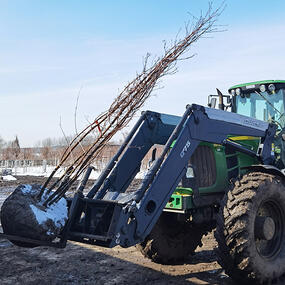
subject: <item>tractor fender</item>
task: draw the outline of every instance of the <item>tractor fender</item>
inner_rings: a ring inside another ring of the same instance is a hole
[[[279,176],[284,179],[285,179],[285,169],[283,170],[281,170],[274,166],[270,165],[265,165],[259,164],[261,165],[253,165],[245,167],[240,168],[242,169],[246,169],[252,171],[259,171],[275,175]]]

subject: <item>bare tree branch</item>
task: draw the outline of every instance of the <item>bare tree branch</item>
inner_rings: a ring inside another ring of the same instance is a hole
[[[42,188],[39,198],[41,197],[45,187],[49,184],[51,178],[68,159],[72,152],[77,150],[83,140],[92,132],[97,129],[98,135],[92,144],[86,148],[84,153],[81,151],[75,160],[64,174],[59,177],[58,181],[67,181],[66,183],[62,183],[52,195],[45,201],[44,205],[50,205],[62,197],[69,187],[81,174],[91,162],[95,160],[109,140],[120,130],[127,125],[137,112],[151,95],[152,91],[156,88],[159,81],[163,76],[175,73],[177,61],[192,58],[193,55],[182,57],[190,48],[192,44],[196,42],[200,38],[218,31],[216,24],[218,18],[225,6],[223,5],[214,10],[210,2],[208,11],[190,24],[186,24],[186,34],[184,38],[178,38],[178,33],[175,39],[169,47],[164,42],[164,53],[162,57],[158,58],[149,66],[149,54],[147,54],[144,60],[142,72],[135,77],[132,81],[128,83],[115,99],[108,110],[99,115],[95,120],[76,136],[64,153],[59,164],[57,166]],[[69,176],[68,180],[63,178]],[[49,191],[55,186],[53,185]]]

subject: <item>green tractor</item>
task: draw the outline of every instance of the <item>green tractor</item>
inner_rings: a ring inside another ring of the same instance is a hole
[[[188,257],[201,244],[202,236],[216,227],[215,236],[218,243],[217,254],[218,260],[226,273],[241,284],[285,284],[285,119],[284,115],[285,81],[263,81],[233,86],[229,91],[230,95],[223,95],[218,89],[218,95],[209,96],[209,108],[195,104],[188,105],[182,117],[150,111],[143,112],[141,116],[117,152],[86,195],[83,190],[93,168],[88,168],[73,198],[66,198],[69,216],[62,231],[52,240],[41,239],[25,232],[19,236],[16,225],[22,220],[16,216],[10,215],[1,210],[1,219],[3,230],[0,236],[23,246],[49,245],[64,248],[69,240],[110,248],[117,246],[128,247],[137,245],[142,253],[156,263],[174,263]],[[141,168],[142,161],[154,145],[164,145],[163,149],[159,157],[155,158],[155,147],[152,154],[152,163],[140,184],[132,192],[127,190]],[[67,182],[60,185],[56,191],[70,187]],[[3,203],[9,206],[10,197]],[[215,109],[217,98],[219,110]],[[233,112],[225,112],[229,108]]]
[[[285,93],[285,81],[279,80],[268,80],[236,85],[228,90],[230,95],[223,95],[218,89],[218,95],[209,95],[209,107],[215,107],[218,98],[219,108],[224,110],[231,109],[232,112],[272,123],[278,126],[272,150],[275,156],[274,166],[262,166],[256,157],[251,157],[227,146],[203,142],[198,147],[190,159],[187,172],[171,197],[157,223],[151,232],[143,242],[137,246],[143,255],[158,263],[168,264],[178,262],[190,256],[201,243],[202,236],[216,227],[215,236],[218,243],[217,254],[220,265],[224,268],[226,273],[243,284],[249,282],[260,284],[277,281],[282,278],[285,271],[285,175],[285,117],[284,113]],[[228,140],[233,143],[237,142],[250,150],[257,152],[261,138],[246,136],[229,136]],[[199,193],[196,199],[192,184],[193,176],[197,184]]]

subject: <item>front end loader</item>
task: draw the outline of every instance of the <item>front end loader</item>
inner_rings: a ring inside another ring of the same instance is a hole
[[[285,273],[285,189],[283,169],[284,165],[284,127],[283,123],[285,82],[277,81],[235,86],[229,90],[233,97],[224,104],[224,95],[219,94],[219,107],[224,108],[231,104],[232,112],[205,107],[195,104],[187,106],[184,116],[180,117],[148,111],[144,112],[118,151],[109,163],[86,196],[83,190],[92,169],[88,169],[74,197],[68,201],[69,217],[64,229],[54,242],[46,242],[5,234],[1,234],[10,240],[27,245],[48,245],[62,247],[70,240],[107,247],[121,246],[126,247],[137,245],[144,255],[156,262],[166,263],[175,262],[189,255],[201,242],[201,236],[217,226],[216,235],[219,247],[217,251],[219,262],[230,276],[244,284],[249,283],[264,284],[277,281],[283,278]],[[164,145],[163,150],[159,157],[154,157],[152,163],[140,185],[134,191],[128,192],[129,186],[140,170],[142,160],[154,145]]]

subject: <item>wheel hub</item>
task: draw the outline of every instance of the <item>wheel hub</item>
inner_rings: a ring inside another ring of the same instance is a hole
[[[275,231],[275,224],[274,220],[270,217],[266,217],[258,216],[260,217],[256,217],[255,224],[255,233],[256,237],[260,239],[269,241],[270,240],[274,237]]]

